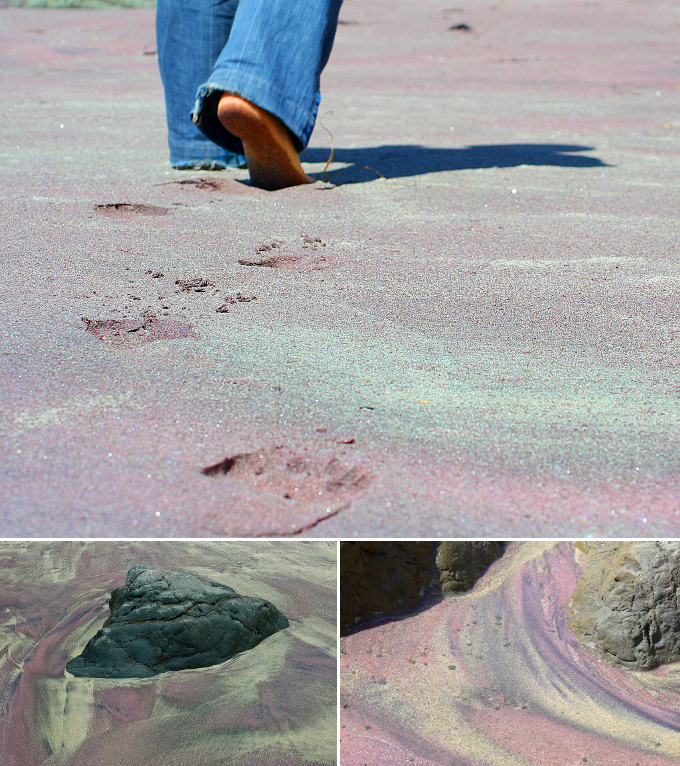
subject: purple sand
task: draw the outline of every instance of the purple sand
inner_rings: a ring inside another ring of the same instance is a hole
[[[154,54],[153,10],[52,10],[0,8],[0,100],[3,116],[1,192],[3,202],[0,393],[3,478],[0,495],[3,536],[210,536],[214,535],[425,536],[676,536],[680,528],[680,324],[678,224],[680,163],[678,29],[680,6],[662,2],[536,3],[524,1],[445,8],[443,3],[347,0],[323,86],[322,122],[336,146],[326,182],[270,193],[247,186],[247,172],[175,172],[167,165],[162,94]],[[84,321],[142,321],[152,316],[191,326],[184,337],[134,337],[120,344],[88,334]],[[320,124],[303,159],[305,170],[321,179],[333,141]],[[201,470],[240,455],[256,455],[236,471],[207,477]],[[264,258],[258,248],[276,241],[279,268],[244,265]],[[179,290],[176,281],[210,282],[202,292]]]
[[[337,694],[335,544],[323,541],[230,541],[204,540],[106,541],[4,541],[0,547],[0,630],[4,638],[0,665],[0,750],[3,766],[168,766],[227,766],[284,766],[292,762],[306,766],[335,763]],[[169,568],[222,582],[238,582],[251,593],[268,595],[290,614],[292,627],[223,663],[205,668],[166,672],[147,679],[88,679],[71,676],[64,668],[108,618],[110,590],[124,584],[127,570],[136,562]]]
[[[648,673],[631,671],[598,660],[567,628],[567,604],[582,570],[570,542],[514,542],[469,592],[446,596],[396,620],[374,623],[341,639],[341,763],[345,766],[388,766],[413,762],[418,766],[496,766],[513,763],[559,766],[587,763],[599,766],[673,766],[680,756],[677,736],[680,725],[680,692],[675,663]]]

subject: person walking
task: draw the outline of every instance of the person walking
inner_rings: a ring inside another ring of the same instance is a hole
[[[262,189],[273,190],[310,182],[301,165],[299,155],[307,146],[315,124],[320,101],[320,77],[332,50],[342,0],[158,0],[156,25],[159,66],[164,89],[171,165],[177,168],[214,169],[247,164],[252,183]]]

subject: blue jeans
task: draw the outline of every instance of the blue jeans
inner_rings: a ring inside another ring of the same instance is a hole
[[[242,165],[245,161],[241,141],[222,126],[216,115],[217,102],[223,92],[236,93],[280,118],[291,132],[298,152],[306,147],[314,127],[320,100],[320,75],[330,56],[342,0],[157,0],[156,24],[159,65],[165,94],[170,160],[174,167],[206,168]]]

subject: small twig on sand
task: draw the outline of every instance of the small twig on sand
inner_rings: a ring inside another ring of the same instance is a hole
[[[319,123],[324,130],[330,135],[331,139],[331,149],[330,154],[324,169],[322,179],[324,182],[328,182],[326,173],[332,161],[334,154],[334,145],[335,141],[334,136],[330,130],[324,125],[321,119],[319,119]],[[323,116],[332,116],[333,111],[325,112]]]

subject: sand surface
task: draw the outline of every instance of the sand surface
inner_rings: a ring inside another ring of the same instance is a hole
[[[293,763],[308,766],[337,764],[336,672],[336,543],[292,541],[268,542],[84,542],[68,542],[0,543],[0,646],[4,647],[0,667],[0,748],[3,766],[286,766]],[[149,679],[86,679],[64,674],[65,662],[78,655],[107,618],[109,592],[124,583],[127,569],[136,562],[189,573],[233,587],[238,593],[268,599],[289,617],[290,627],[222,664],[201,669],[163,673]]]
[[[353,536],[673,536],[680,533],[679,258],[680,162],[678,4],[662,0],[447,2],[436,0],[347,0],[322,88],[321,124],[302,162],[319,183],[272,193],[247,186],[247,172],[200,173],[171,171],[167,162],[164,109],[155,53],[153,9],[65,10],[0,7],[0,199],[4,210],[0,238],[0,428],[1,439],[0,535],[102,537],[286,535]],[[229,473],[201,473],[223,461],[236,460]],[[322,174],[333,144],[335,150],[325,183]]]
[[[580,556],[571,543],[513,543],[503,557],[492,565],[473,590],[430,603],[417,613],[362,630],[341,639],[341,761],[344,766],[410,766],[578,766],[669,766],[680,762],[680,663],[671,664],[650,672],[635,672],[597,661],[567,628],[564,609],[581,572]]]

